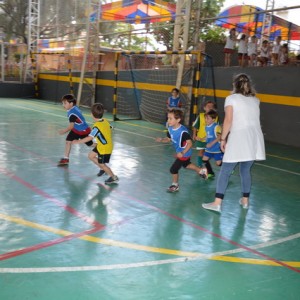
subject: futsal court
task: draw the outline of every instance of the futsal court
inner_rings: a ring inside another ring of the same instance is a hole
[[[65,137],[58,134],[58,129],[67,127],[68,119],[62,105],[43,101],[12,99],[0,99],[1,132],[0,147],[0,191],[0,296],[0,300],[42,299],[71,300],[80,299],[122,300],[175,299],[273,299],[300,299],[300,166],[299,149],[283,145],[266,143],[267,160],[255,164],[252,171],[253,183],[249,211],[239,206],[240,190],[239,172],[237,168],[231,177],[220,214],[205,210],[200,205],[205,202],[211,202],[214,197],[216,180],[204,180],[191,170],[180,170],[180,190],[176,193],[167,193],[166,189],[171,183],[170,167],[174,159],[174,151],[171,145],[156,143],[154,138],[166,136],[163,125],[138,121],[125,121],[113,122],[110,114],[105,115],[113,126],[114,151],[109,165],[120,180],[118,184],[108,186],[103,183],[107,176],[97,177],[98,169],[86,158],[90,149],[84,145],[73,145],[68,167],[57,167],[57,162],[64,155]],[[88,109],[83,109],[87,122],[93,123]],[[196,163],[196,149],[192,160]],[[217,167],[213,166],[217,175]]]

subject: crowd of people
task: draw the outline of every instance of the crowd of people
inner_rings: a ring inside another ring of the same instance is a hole
[[[238,62],[240,67],[252,66],[262,66],[262,67],[270,65],[274,66],[283,65],[289,65],[289,51],[287,43],[282,44],[282,37],[278,35],[273,43],[267,40],[259,40],[255,34],[251,35],[251,32],[238,34],[235,28],[231,28],[229,32],[224,49],[224,66],[228,68],[231,64],[232,56],[235,52],[237,47],[238,58]]]
[[[248,209],[251,186],[251,169],[255,160],[265,160],[265,154],[264,141],[260,123],[259,99],[255,96],[255,92],[248,74],[238,74],[233,80],[233,89],[231,95],[225,99],[225,116],[223,126],[220,125],[216,105],[213,101],[205,102],[201,111],[193,124],[192,135],[183,124],[184,111],[181,107],[182,103],[178,89],[173,89],[172,94],[167,100],[167,136],[156,138],[156,142],[172,143],[175,151],[175,159],[170,168],[172,183],[166,190],[171,193],[179,192],[179,170],[183,168],[192,170],[205,180],[213,179],[215,174],[210,162],[211,158],[220,169],[216,187],[215,200],[210,203],[202,203],[204,209],[221,212],[221,206],[230,177],[236,165],[240,164],[240,173],[242,192],[239,202],[242,208]],[[73,95],[63,95],[62,103],[67,112],[69,124],[66,128],[59,130],[59,134],[67,134],[64,157],[58,162],[58,166],[68,166],[72,144],[85,144],[93,148],[87,156],[100,170],[98,177],[104,174],[109,175],[104,184],[116,184],[119,180],[108,165],[113,151],[113,144],[110,124],[103,116],[105,107],[100,103],[94,104],[91,109],[91,113],[95,122],[92,129],[88,126],[80,110],[76,105],[76,100]],[[193,164],[192,159],[193,145],[198,151],[197,162]]]

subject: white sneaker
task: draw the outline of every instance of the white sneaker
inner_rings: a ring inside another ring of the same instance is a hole
[[[221,213],[221,205],[214,205],[211,203],[205,203],[201,205],[203,206],[202,207],[205,209],[215,211]]]
[[[249,203],[245,204],[243,204],[242,199],[243,198],[240,198],[239,203],[242,207],[244,209],[248,209],[249,207]]]

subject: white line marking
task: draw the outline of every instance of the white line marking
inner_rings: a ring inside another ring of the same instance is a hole
[[[300,176],[300,173],[295,172],[279,168],[266,165],[258,163],[255,163],[255,165],[257,165],[268,168],[273,169],[275,170],[284,172],[295,175]]]
[[[19,105],[8,104],[11,106],[16,107],[21,109],[33,111],[45,114],[54,116],[62,118],[65,118],[66,120],[66,116],[63,116],[56,114],[42,111],[30,108],[18,106]]]
[[[64,267],[56,267],[34,268],[0,268],[0,273],[40,273],[63,272],[93,271],[110,270],[135,268],[144,267],[174,263],[179,263],[204,259],[209,259],[215,256],[222,256],[234,254],[247,251],[246,249],[242,248],[230,250],[225,251],[217,252],[210,254],[200,254],[196,256],[192,257],[183,257],[171,259],[162,260],[148,261],[136,263],[119,264],[96,266],[86,266]],[[253,249],[259,249],[264,248],[282,243],[288,241],[300,238],[300,232],[293,235],[268,242],[259,244],[252,246],[248,246],[248,248]]]

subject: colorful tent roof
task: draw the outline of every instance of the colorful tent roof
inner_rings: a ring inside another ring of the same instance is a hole
[[[124,0],[105,4],[101,6],[101,19],[106,20],[118,20],[123,22],[134,23],[141,23],[164,22],[169,21],[175,18],[176,8],[176,4],[172,4],[164,1],[158,0]]]
[[[215,22],[216,25],[226,28],[236,28],[238,32],[244,32],[249,29],[260,38],[262,33],[262,29],[264,17],[265,13],[254,13],[264,10],[256,6],[246,5],[239,5],[237,6],[233,6],[227,9],[220,13],[218,17],[222,17]],[[273,15],[272,18],[269,40],[274,40],[276,36],[281,36],[283,40],[300,40],[300,26],[292,23],[277,16]],[[265,27],[265,33],[266,35],[269,31],[268,27]],[[268,12],[266,17],[272,17]],[[241,15],[246,14],[248,15]],[[239,16],[232,16],[237,15]]]

